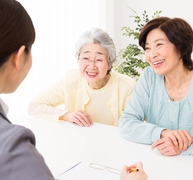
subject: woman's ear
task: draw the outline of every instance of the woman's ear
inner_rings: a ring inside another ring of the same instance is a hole
[[[111,65],[108,65],[108,70],[109,70],[113,67]]]
[[[18,70],[20,70],[22,68],[23,62],[25,59],[24,60],[25,56],[25,46],[24,45],[20,47],[19,50],[15,52],[13,61],[14,63],[15,68]]]

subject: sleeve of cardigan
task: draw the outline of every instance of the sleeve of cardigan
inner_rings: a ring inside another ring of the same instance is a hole
[[[65,109],[65,95],[64,91],[65,85],[65,77],[62,77],[62,78],[52,84],[52,85],[42,92],[29,103],[28,108],[28,113],[33,116],[37,116],[35,117],[51,120],[58,120],[61,115],[65,114],[65,113],[69,110]],[[60,105],[64,105],[64,107],[63,108],[59,108]]]
[[[163,129],[153,124],[147,123],[143,121],[146,117],[147,111],[150,92],[150,88],[152,84],[152,70],[148,66],[142,73],[139,79],[129,100],[126,108],[122,114],[122,115],[119,121],[119,128],[121,137],[128,140],[135,142],[147,144],[152,144],[155,140],[160,139],[160,134]]]
[[[182,155],[189,155],[193,156],[193,142],[185,151],[180,154]]]

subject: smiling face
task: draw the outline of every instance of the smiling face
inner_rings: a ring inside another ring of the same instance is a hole
[[[107,52],[100,44],[94,43],[91,43],[84,45],[81,50],[79,57],[79,68],[80,72],[89,84],[97,88],[102,88],[99,86],[102,86],[106,80],[105,78],[107,74],[107,72],[110,68],[107,57]]]
[[[156,29],[151,30],[147,36],[145,46],[145,53],[146,59],[154,70],[156,74],[161,75],[165,75],[171,72],[175,69],[180,66],[183,66],[182,61],[181,59],[180,61],[180,54],[178,53],[176,48],[175,45],[170,42],[165,33],[158,28]]]

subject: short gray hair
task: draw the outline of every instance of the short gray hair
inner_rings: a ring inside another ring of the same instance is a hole
[[[92,29],[87,31],[82,34],[77,42],[75,49],[75,55],[78,60],[82,47],[88,43],[96,43],[100,44],[103,48],[105,48],[107,52],[108,64],[112,66],[116,59],[116,49],[113,41],[111,37],[104,31],[99,28],[94,28]]]

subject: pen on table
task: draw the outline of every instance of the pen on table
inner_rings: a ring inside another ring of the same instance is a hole
[[[134,168],[129,168],[129,172],[138,172],[139,170],[140,169]]]
[[[81,162],[80,162],[76,164],[71,167],[59,175],[58,174],[57,178],[63,174],[69,171],[79,165]],[[54,179],[57,180],[59,179]]]
[[[62,173],[65,173],[79,165],[81,162],[80,162],[76,164],[71,167],[64,172]]]

